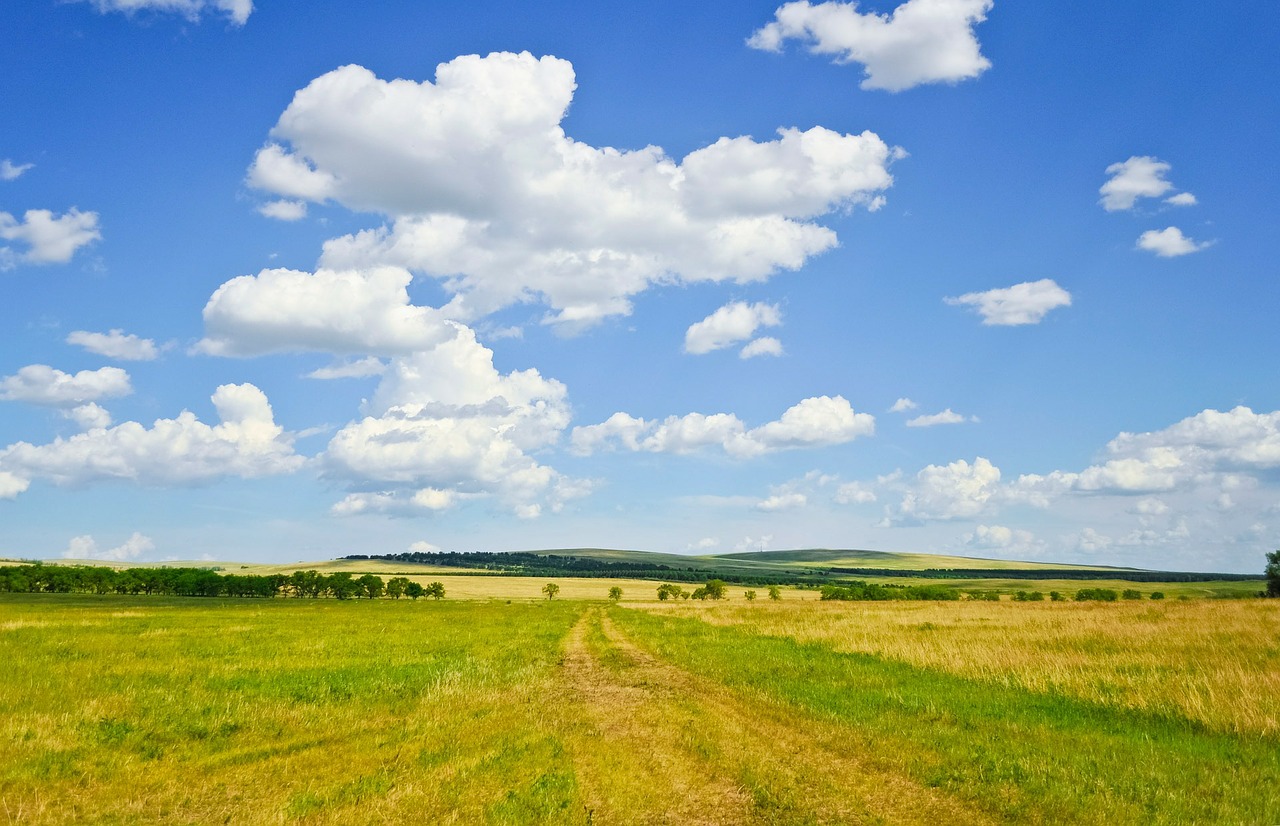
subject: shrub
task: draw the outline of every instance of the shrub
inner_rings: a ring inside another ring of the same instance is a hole
[[[1135,589],[1125,589],[1122,593],[1122,598],[1126,600],[1138,600],[1142,599],[1142,593]]]
[[[1151,593],[1150,598],[1152,600],[1161,600],[1165,599],[1165,594],[1160,591],[1155,591]]]
[[[623,592],[621,588],[617,586],[612,586],[608,592],[608,598],[613,601],[617,602],[622,598]]]
[[[1092,601],[1115,602],[1118,597],[1117,592],[1111,589],[1097,588],[1092,589],[1082,589],[1076,592],[1075,601]]]
[[[781,595],[780,588],[775,585],[770,585],[768,588],[768,595],[770,600],[776,601],[781,600]]]
[[[744,592],[744,596],[747,601],[754,601],[757,595],[755,590],[747,590]]]

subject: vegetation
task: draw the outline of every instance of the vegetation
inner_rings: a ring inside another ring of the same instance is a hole
[[[959,591],[942,586],[906,586],[869,584],[865,582],[855,582],[845,585],[829,585],[821,587],[821,600],[856,601],[916,600],[930,600],[951,601],[959,599]]]
[[[547,583],[541,590],[548,600],[553,600],[560,591],[560,586],[555,583]]]
[[[608,597],[610,600],[615,602],[620,601],[623,595],[623,591],[621,587],[617,586],[611,586],[608,592]]]
[[[6,819],[18,822],[384,822],[408,819],[458,823],[727,822],[735,823],[1276,822],[1280,819],[1280,601],[818,601],[818,591],[790,591],[797,598],[748,602],[726,585],[723,600],[655,599],[644,609],[602,601],[602,581],[568,580],[555,600],[537,599],[542,579],[458,577],[504,599],[407,606],[419,581],[383,585],[383,599],[373,599],[357,571],[339,580],[364,590],[350,599],[204,599],[67,593],[0,594],[0,795]]]
[[[1265,596],[1273,598],[1280,598],[1280,549],[1267,554],[1267,563],[1265,568],[1266,586]]]

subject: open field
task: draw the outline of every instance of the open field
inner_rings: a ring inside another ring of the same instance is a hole
[[[1280,818],[1280,734],[1275,723],[1280,701],[1280,605],[1275,601],[1176,601],[1108,604],[948,603],[837,604],[787,601],[610,605],[601,600],[378,601],[185,599],[0,594],[0,820],[26,823],[229,822],[680,823],[1098,823],[1277,822]],[[511,578],[458,577],[467,582],[510,582]]]

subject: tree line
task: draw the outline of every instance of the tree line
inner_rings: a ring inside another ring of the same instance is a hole
[[[386,580],[374,574],[355,575],[349,572],[337,572],[327,575],[316,570],[297,571],[291,574],[251,575],[224,574],[212,569],[176,567],[112,569],[108,567],[47,565],[33,564],[0,567],[0,592],[21,593],[75,593],[215,597],[270,598],[278,597],[355,599],[402,598],[418,599],[424,597],[441,599],[446,595],[443,584],[435,581],[424,586],[403,576]]]

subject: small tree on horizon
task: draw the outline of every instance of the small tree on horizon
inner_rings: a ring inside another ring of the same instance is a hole
[[[620,586],[612,586],[608,592],[608,598],[615,602],[619,601],[622,598],[623,592]]]
[[[781,592],[779,586],[775,585],[770,585],[768,588],[768,595],[770,600],[775,601],[781,600]]]
[[[546,583],[541,590],[547,597],[550,602],[560,591],[560,586],[555,583]]]

